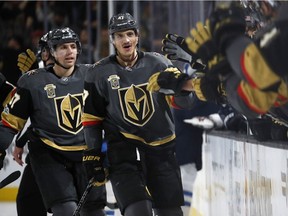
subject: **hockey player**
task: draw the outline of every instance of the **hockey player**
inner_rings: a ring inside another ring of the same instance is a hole
[[[75,65],[77,58],[81,51],[81,45],[78,37],[70,28],[54,29],[51,37],[48,41],[50,52],[54,60],[55,64],[49,67],[36,69],[26,73],[19,79],[18,84],[17,91],[2,114],[2,121],[0,127],[0,134],[1,138],[0,145],[1,150],[6,149],[11,142],[15,134],[22,129],[28,118],[32,119],[28,135],[30,141],[28,145],[30,162],[37,183],[41,192],[46,209],[52,212],[54,216],[71,216],[76,208],[78,200],[83,193],[88,183],[85,171],[82,164],[82,152],[86,147],[84,139],[83,127],[81,123],[81,112],[84,100],[83,89],[83,78],[89,66],[83,65]],[[103,187],[93,187],[86,202],[83,207],[81,215],[105,215],[104,208],[106,199],[105,194],[105,188]]]
[[[111,18],[109,24],[110,41],[114,44],[116,53],[97,62],[86,75],[84,88],[87,95],[84,107],[83,121],[85,137],[89,149],[84,151],[83,161],[88,173],[98,181],[102,181],[105,177],[102,166],[101,143],[95,136],[100,133],[103,127],[105,134],[105,140],[107,140],[107,155],[109,163],[109,178],[112,184],[114,194],[121,212],[125,216],[152,216],[152,205],[157,216],[182,216],[183,193],[179,168],[175,156],[175,133],[173,119],[169,105],[175,104],[181,107],[180,102],[193,95],[169,97],[161,93],[151,93],[147,87],[148,78],[152,75],[159,76],[164,72],[174,77],[178,76],[177,70],[168,59],[158,53],[150,52],[143,52],[137,49],[139,41],[139,28],[133,17],[128,13],[120,13]],[[137,158],[137,148],[139,152],[139,162]]]
[[[173,109],[174,121],[175,121],[176,141],[176,157],[179,163],[181,172],[183,188],[184,192],[185,204],[182,208],[184,216],[188,216],[190,211],[192,211],[193,189],[193,185],[197,175],[197,172],[202,169],[202,153],[203,129],[210,130],[213,128],[221,129],[225,127],[230,130],[238,131],[242,118],[226,108],[229,106],[219,105],[216,105],[216,103],[204,101],[199,101],[194,103],[193,108],[188,110],[178,109]],[[185,38],[175,34],[167,34],[165,38],[162,41],[162,51],[168,59],[186,62],[183,72],[191,76],[197,76],[197,72],[196,68],[203,69],[204,65],[199,64],[195,58],[195,54],[192,58],[193,53],[189,51],[188,46],[185,47]],[[195,69],[191,69],[192,66]],[[229,118],[226,122],[225,120]]]
[[[18,216],[29,216],[33,214],[40,216],[46,216],[47,214],[39,188],[35,180],[35,177],[30,164],[29,153],[26,157],[26,165],[23,172],[18,191],[16,199],[17,212]],[[24,53],[20,53],[18,56],[18,66],[22,73],[25,73],[30,70],[38,68],[38,64],[37,59],[40,59],[39,66],[41,61],[45,67],[54,64],[54,60],[50,54],[49,48],[47,42],[47,41],[51,36],[52,30],[41,37],[39,41],[38,46],[37,56],[29,49]],[[30,124],[27,122],[24,130],[18,133],[15,143],[15,147],[13,153],[14,158],[16,162],[22,166],[24,163],[22,159],[23,148],[26,144],[28,140],[28,132],[26,129]]]
[[[228,102],[239,112],[250,118],[254,118],[260,115],[268,112],[271,108],[283,105],[288,101],[288,95],[287,84],[284,77],[286,65],[285,55],[282,55],[287,49],[285,25],[287,21],[287,13],[284,12],[288,5],[283,3],[279,9],[278,17],[269,25],[265,27],[257,37],[253,40],[245,35],[246,24],[243,9],[233,4],[226,8],[219,7],[210,17],[205,28],[203,23],[199,22],[191,31],[191,37],[186,38],[185,43],[194,57],[200,58],[207,65],[205,76],[201,76],[177,84],[182,86],[181,90],[195,91],[199,98],[205,100],[213,100],[219,96],[224,89]],[[169,80],[171,87],[175,86],[175,81]],[[275,46],[279,55],[274,55],[276,51]],[[218,78],[213,83],[213,77]],[[224,88],[219,83],[219,81],[223,84]],[[183,73],[183,79],[177,80],[185,80]]]
[[[233,6],[218,8],[209,18],[210,22],[209,27],[212,37],[216,44],[219,44],[219,49],[226,57],[234,73],[227,83],[226,88],[227,96],[230,100],[233,106],[246,114],[257,115],[267,113],[271,108],[283,105],[288,101],[288,95],[287,84],[285,80],[287,76],[286,70],[288,66],[285,54],[287,50],[287,25],[288,19],[287,14],[288,4],[284,2],[278,7],[276,17],[256,34],[254,41],[244,35],[245,27],[245,22],[243,19],[243,10]],[[227,23],[222,21],[227,19]]]

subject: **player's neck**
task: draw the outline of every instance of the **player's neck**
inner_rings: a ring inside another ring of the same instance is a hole
[[[136,50],[133,55],[129,58],[125,58],[120,55],[121,54],[116,55],[117,60],[121,66],[126,67],[133,67],[136,62],[138,58],[138,53]]]
[[[55,74],[60,77],[68,77],[72,74],[74,70],[74,66],[69,68],[70,69],[66,69],[56,64],[53,66],[54,72]]]

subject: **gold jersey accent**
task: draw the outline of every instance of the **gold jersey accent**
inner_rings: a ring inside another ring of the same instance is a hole
[[[8,84],[12,86],[11,87],[12,89],[6,97],[4,101],[3,102],[2,106],[5,107],[11,100],[16,92],[16,87],[13,87],[12,84]]]
[[[82,116],[82,122],[83,122],[98,121],[96,122],[100,121],[103,121],[104,118],[101,118],[87,113],[83,113]]]
[[[155,146],[161,145],[169,142],[175,139],[177,135],[173,134],[172,135],[161,140],[159,140],[151,142],[147,142],[142,138],[133,134],[122,132],[121,132],[125,137],[129,139],[133,139],[144,143],[148,145]]]
[[[276,83],[280,82],[280,77],[273,71],[267,63],[266,61],[261,54],[258,48],[255,44],[251,43],[251,45],[249,45],[245,51],[244,56],[243,64],[245,68],[245,75],[247,79],[248,82],[253,85],[253,84],[258,88],[262,90],[268,88]]]
[[[24,126],[27,120],[17,117],[9,113],[7,105],[1,115],[2,120],[3,120],[8,123],[10,127],[18,131],[22,130],[22,129]]]
[[[57,149],[63,151],[82,151],[87,149],[87,145],[85,144],[77,146],[60,146],[50,140],[45,138],[41,138],[42,142],[43,142],[49,146],[55,149]]]
[[[259,113],[265,113],[272,107],[276,100],[278,95],[276,92],[264,92],[258,89],[254,88],[251,87],[247,82],[241,81],[241,82],[238,88],[238,92],[245,103],[249,108]]]

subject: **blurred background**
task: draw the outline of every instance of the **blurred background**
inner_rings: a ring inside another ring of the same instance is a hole
[[[108,1],[0,1],[0,70],[12,84],[15,84],[21,74],[16,64],[18,54],[29,48],[36,52],[38,43],[42,35],[54,28],[65,27],[67,26],[73,29],[79,35],[82,45],[83,51],[77,63],[92,63],[112,53],[114,50],[112,46],[109,42],[108,31],[108,23],[111,16],[117,13],[124,12],[129,12],[136,19],[139,24],[140,30],[140,49],[146,51],[152,51],[161,52],[161,41],[166,33],[176,33],[183,36],[187,36],[191,27],[198,21],[203,21],[213,8],[213,1],[113,1]]]
[[[22,72],[17,67],[17,55],[29,48],[36,52],[39,40],[43,34],[54,28],[69,27],[79,34],[83,51],[77,63],[93,63],[114,52],[113,46],[109,43],[108,30],[108,23],[111,16],[121,12],[129,12],[137,20],[140,30],[140,49],[144,51],[155,51],[161,53],[161,42],[167,33],[176,33],[184,37],[188,36],[190,29],[199,21],[204,21],[213,8],[217,1],[186,1],[178,0],[172,1],[168,0],[164,1],[117,1],[113,0],[105,1],[27,1],[0,1],[0,71],[4,74],[8,81],[15,85]],[[221,131],[213,131],[204,135],[203,147],[203,169],[198,172],[193,193],[193,206],[190,216],[208,216],[213,215],[234,216],[287,216],[288,208],[288,148],[287,141],[279,142],[271,141],[261,142],[251,138],[250,136]],[[19,181],[1,190],[0,197],[0,216],[16,216],[15,198]],[[0,181],[17,169],[23,170],[12,160],[12,144],[8,150],[8,161],[10,165],[0,173]],[[13,202],[2,202],[9,200]]]

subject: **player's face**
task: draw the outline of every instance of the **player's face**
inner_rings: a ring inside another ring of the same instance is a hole
[[[65,43],[58,46],[57,47],[54,53],[53,53],[55,58],[59,63],[68,68],[74,66],[77,59],[77,46],[75,42],[71,42],[73,43]]]
[[[136,48],[138,41],[138,37],[135,33],[134,30],[126,30],[128,31],[123,31],[114,33],[114,38],[113,42],[115,47],[117,50],[118,54],[122,56],[123,58],[127,58],[128,59],[135,55]]]
[[[49,48],[43,48],[41,52],[41,57],[42,61],[46,62],[48,60],[50,53],[48,49]]]

